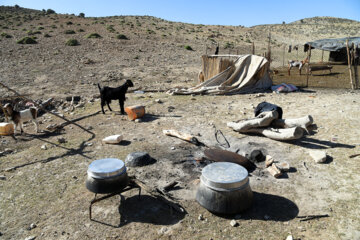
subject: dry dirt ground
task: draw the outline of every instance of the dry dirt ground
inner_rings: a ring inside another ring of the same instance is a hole
[[[250,53],[253,41],[256,47],[256,54],[262,54],[267,48],[266,38],[268,31],[272,31],[273,68],[282,66],[282,51],[288,43],[297,44],[323,37],[344,37],[357,30],[360,23],[329,18],[308,20],[303,23],[259,26],[252,28],[237,26],[208,26],[170,22],[150,17],[79,18],[72,15],[44,15],[42,12],[0,7],[0,23],[3,33],[13,36],[9,38],[2,34],[0,45],[0,81],[33,99],[46,99],[53,96],[56,102],[64,102],[65,96],[81,95],[83,106],[69,112],[66,105],[58,105],[57,111],[69,119],[84,118],[76,122],[81,126],[67,125],[62,132],[48,132],[46,126],[64,121],[50,114],[39,116],[41,133],[35,134],[33,124],[27,124],[24,136],[17,135],[17,141],[10,137],[0,136],[0,153],[9,148],[12,152],[0,155],[0,239],[24,239],[33,235],[38,239],[285,239],[290,234],[296,239],[360,239],[359,203],[359,157],[348,157],[359,152],[360,119],[359,90],[314,88],[320,86],[349,87],[349,79],[333,73],[334,86],[323,76],[315,76],[304,91],[288,94],[269,93],[226,96],[171,96],[163,92],[127,93],[126,106],[144,104],[147,114],[141,122],[134,122],[119,114],[119,105],[112,102],[113,113],[100,114],[100,102],[94,96],[99,94],[96,84],[118,86],[126,79],[132,79],[136,87],[145,90],[165,90],[178,86],[194,86],[201,65],[200,56],[215,49],[214,42],[219,42],[221,53]],[[162,129],[173,129],[193,134],[208,146],[219,146],[214,136],[215,129],[221,130],[231,145],[230,150],[244,154],[258,148],[278,161],[288,161],[292,170],[278,180],[270,176],[262,164],[250,174],[250,185],[255,194],[253,208],[236,216],[221,216],[212,214],[200,206],[194,199],[201,168],[194,160],[205,149],[162,134]],[[170,210],[167,205],[144,192],[138,200],[136,189],[125,193],[122,200],[117,196],[95,204],[93,210],[94,221],[89,221],[88,208],[93,195],[85,186],[87,167],[93,160],[110,157],[123,159],[133,151],[147,151],[157,162],[151,165],[127,170],[149,186],[161,188],[175,179],[180,185],[170,192],[186,211],[183,215]],[[258,136],[235,133],[226,126],[226,122],[253,117],[253,108],[263,100],[282,106],[285,119],[312,115],[317,128],[300,140],[288,142],[278,142]],[[295,69],[289,78],[285,69],[280,69],[280,76],[274,76],[274,83],[289,82],[303,87],[303,76],[297,76]],[[328,156],[325,164],[316,164],[307,153],[312,149],[325,150]],[[119,145],[103,145],[100,140],[112,134],[122,134],[124,139]],[[16,41],[37,31],[41,32],[35,34],[38,45],[17,45]],[[327,214],[330,217],[304,221],[296,216]],[[80,42],[80,46],[66,46],[65,42],[72,37]],[[102,37],[98,39],[85,38],[90,33],[99,33]],[[240,226],[231,228],[230,222],[234,217]],[[117,39],[117,34],[125,34],[130,40]],[[0,88],[1,97],[13,95]],[[74,30],[75,34],[65,34],[65,30]],[[186,45],[192,46],[193,51],[185,50]],[[319,57],[314,53],[312,59],[317,62]],[[59,143],[58,138],[64,138],[66,143]],[[285,58],[297,56],[293,53]],[[198,220],[201,213],[203,220]]]
[[[9,137],[1,137],[2,146],[16,150],[11,154],[1,157],[0,168],[5,179],[1,181],[1,219],[0,230],[3,239],[23,239],[29,236],[35,236],[39,239],[237,239],[284,239],[290,234],[299,239],[356,239],[360,237],[358,200],[359,194],[358,158],[348,158],[353,154],[359,153],[359,91],[307,89],[309,91],[286,94],[267,93],[263,95],[209,96],[169,96],[164,93],[128,94],[127,105],[142,104],[146,106],[147,116],[140,122],[129,121],[126,116],[108,112],[104,115],[99,113],[99,102],[86,103],[84,108],[76,109],[71,115],[64,113],[70,120],[76,116],[89,116],[78,123],[93,134],[86,132],[75,126],[67,126],[61,133],[50,133],[45,130],[46,124],[62,122],[55,117],[46,114],[40,117],[43,133],[35,134],[31,123],[25,128],[27,134],[18,137],[18,142]],[[221,130],[230,143],[232,152],[238,149],[244,154],[256,148],[280,161],[286,160],[293,170],[278,180],[269,175],[261,164],[251,173],[250,184],[255,196],[253,207],[236,218],[240,226],[232,228],[229,223],[236,216],[217,216],[205,210],[194,199],[197,179],[200,174],[201,166],[196,165],[194,158],[202,153],[202,148],[162,134],[162,129],[175,129],[193,134],[209,146],[217,146],[214,135],[215,128]],[[153,165],[129,169],[129,173],[134,175],[151,186],[161,187],[174,180],[180,181],[180,187],[171,192],[186,210],[187,214],[180,214],[170,211],[167,205],[144,193],[138,200],[136,190],[125,193],[122,203],[117,196],[95,204],[93,216],[96,221],[90,221],[88,217],[89,203],[93,196],[85,187],[86,171],[89,164],[95,159],[114,157],[124,160],[129,152],[146,151],[157,161]],[[293,118],[311,114],[318,128],[309,135],[294,142],[278,142],[258,136],[241,135],[226,127],[226,122],[253,116],[253,107],[263,101],[267,101],[277,104],[284,109],[284,118]],[[325,164],[316,164],[308,154],[309,149],[322,149],[329,155]],[[101,138],[112,134],[123,134],[124,140],[120,145],[102,145]],[[297,215],[330,214],[327,218],[301,222]],[[58,143],[58,137],[66,138],[66,143]],[[31,223],[37,224],[35,229],[27,230]],[[3,169],[24,165],[8,172]],[[47,150],[39,148],[45,143]],[[201,213],[205,220],[197,219]],[[160,99],[163,103],[157,103],[154,99]]]

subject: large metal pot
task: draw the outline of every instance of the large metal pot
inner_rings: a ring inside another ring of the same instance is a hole
[[[202,174],[200,178],[200,184],[197,190],[196,199],[200,205],[212,212],[224,214],[233,214],[241,212],[245,210],[251,206],[253,198],[253,194],[249,184],[248,172],[245,168],[237,164],[228,162],[217,162],[208,165],[202,170]]]
[[[87,171],[87,175],[86,186],[89,191],[96,193],[113,193],[121,190],[126,187],[129,183],[129,179],[127,174],[125,165],[123,161],[118,159],[112,158],[108,158],[106,159],[102,159],[93,161],[89,166]]]

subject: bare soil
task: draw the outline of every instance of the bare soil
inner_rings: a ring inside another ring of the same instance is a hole
[[[193,86],[201,63],[200,56],[208,43],[208,51],[215,50],[209,37],[224,43],[233,40],[240,53],[249,53],[252,45],[244,39],[249,38],[266,46],[266,40],[260,29],[226,26],[208,26],[174,23],[150,17],[79,18],[71,15],[42,15],[37,12],[18,13],[1,8],[8,16],[1,24],[13,38],[2,38],[0,42],[0,70],[2,82],[33,99],[46,99],[53,96],[57,103],[55,111],[70,119],[84,118],[76,122],[80,126],[68,125],[62,131],[51,132],[45,128],[51,124],[60,124],[64,121],[48,113],[39,117],[41,133],[36,133],[32,123],[26,124],[24,136],[16,135],[17,140],[7,136],[0,136],[0,152],[9,149],[13,152],[0,155],[0,239],[24,239],[32,235],[39,239],[285,239],[290,234],[296,239],[360,239],[360,211],[358,205],[360,183],[358,157],[348,157],[359,152],[360,119],[359,90],[348,90],[348,78],[339,77],[345,88],[329,85],[326,76],[312,76],[309,83],[320,82],[298,92],[286,94],[268,93],[227,96],[172,96],[157,90],[166,90],[176,86]],[[194,199],[202,166],[194,160],[203,153],[204,148],[162,134],[163,129],[174,129],[194,135],[208,146],[220,147],[214,136],[215,130],[221,130],[230,144],[228,150],[246,154],[257,148],[279,161],[288,161],[292,170],[276,180],[269,174],[262,162],[249,174],[251,188],[254,192],[253,207],[238,215],[225,216],[212,214],[198,204]],[[173,211],[165,204],[143,191],[139,199],[135,189],[100,202],[93,206],[93,222],[88,217],[89,204],[94,195],[85,188],[88,164],[97,159],[112,157],[124,160],[128,154],[135,151],[146,151],[157,161],[151,165],[128,169],[129,175],[134,175],[149,186],[161,188],[174,180],[179,181],[179,186],[169,192],[187,212],[182,214]],[[226,122],[253,117],[253,109],[263,100],[282,106],[284,113],[283,118],[296,118],[310,114],[314,118],[315,128],[301,139],[289,142],[279,142],[260,136],[239,134],[226,127]],[[137,89],[152,91],[143,93],[128,92],[125,106],[143,104],[146,109],[146,116],[139,122],[129,121],[127,117],[119,114],[119,107],[116,101],[112,103],[113,112],[101,113],[97,85],[119,86],[126,79],[132,79]],[[44,27],[36,45],[18,45],[15,40],[27,34],[23,29],[36,29]],[[288,77],[284,68],[278,76],[274,76],[274,83],[288,82],[300,86],[296,70]],[[327,159],[323,164],[315,163],[307,152],[315,149],[326,151]],[[83,105],[70,112],[65,96],[81,95]],[[80,46],[64,46],[68,36],[63,33],[67,29],[75,29]],[[108,145],[101,142],[103,137],[121,133],[125,138],[120,144]],[[298,216],[328,213],[329,217],[303,221]],[[84,36],[92,32],[100,33],[102,39],[88,39]],[[33,15],[32,20],[21,20],[20,27],[15,17]],[[276,55],[272,66],[281,66],[281,55]],[[117,33],[124,33],[130,40],[115,39]],[[240,224],[236,228],[229,225],[233,218]],[[107,26],[113,24],[115,33],[107,31]],[[281,42],[281,28],[274,36]],[[2,96],[12,96],[9,92],[1,89]],[[195,51],[187,51],[183,45],[190,45]],[[237,42],[233,39],[241,35],[244,40]],[[44,33],[49,33],[53,37],[45,38]],[[58,138],[64,138],[66,143],[60,143]],[[278,47],[277,51],[281,53],[282,47]],[[28,228],[35,223],[35,229]]]

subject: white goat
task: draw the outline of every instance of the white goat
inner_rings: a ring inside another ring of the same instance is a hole
[[[36,119],[37,117],[37,108],[33,107],[31,107],[28,109],[22,111],[18,111],[14,110],[13,106],[9,103],[7,103],[4,107],[14,124],[14,133],[16,133],[17,126],[20,125],[20,130],[22,135],[23,131],[23,126],[22,126],[24,122],[31,121],[35,124],[36,129],[36,133],[38,133],[38,123]]]

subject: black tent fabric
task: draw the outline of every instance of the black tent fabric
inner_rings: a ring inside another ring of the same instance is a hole
[[[328,51],[340,51],[345,48],[346,48],[346,40],[350,41],[349,42],[349,47],[351,47],[353,42],[355,46],[360,45],[360,37],[349,37],[347,38],[327,39],[323,39],[305,43],[304,48],[305,53],[309,48],[310,44],[312,49],[318,49]]]

